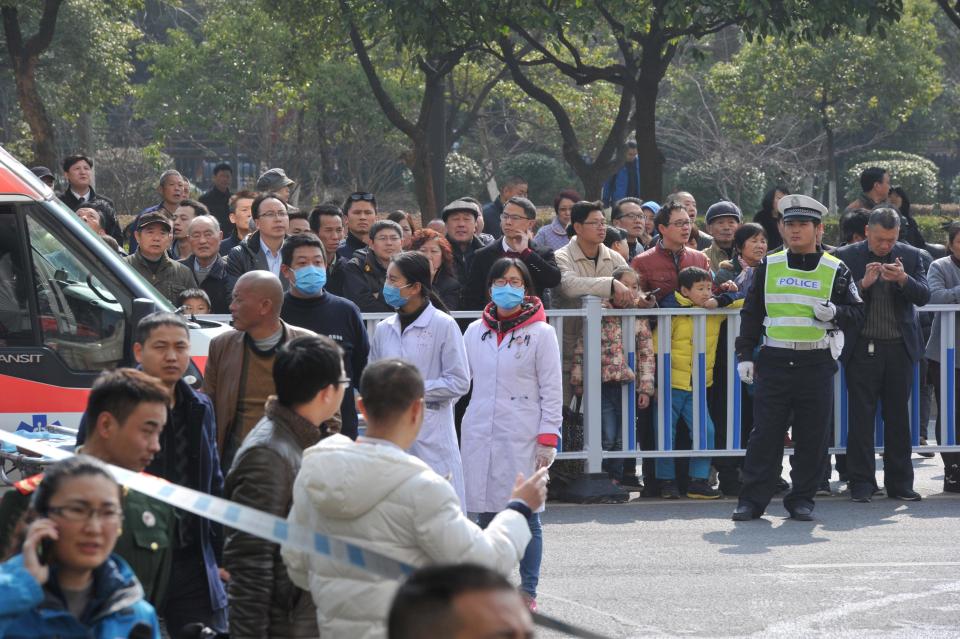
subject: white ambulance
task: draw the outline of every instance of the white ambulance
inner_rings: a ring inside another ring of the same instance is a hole
[[[29,170],[0,147],[0,428],[7,430],[39,430],[53,425],[77,429],[92,382],[100,371],[122,365],[132,365],[132,336],[139,318],[155,310],[173,310],[172,305],[104,243]],[[191,322],[192,365],[186,380],[198,385],[206,359],[210,339],[228,328],[217,322],[195,320]]]

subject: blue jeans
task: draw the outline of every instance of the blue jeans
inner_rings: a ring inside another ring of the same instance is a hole
[[[543,551],[542,530],[542,525],[539,513],[534,513],[528,519],[528,523],[532,536],[531,540],[527,546],[519,566],[521,581],[520,589],[531,597],[535,598],[538,583]],[[482,528],[486,528],[497,513],[488,512],[479,514],[477,523]]]
[[[672,425],[673,441],[676,441],[676,434],[677,423],[681,415],[689,428],[694,428],[692,410],[694,398],[691,391],[671,389],[672,417]],[[709,478],[710,458],[704,457],[692,457],[689,463],[689,474],[692,479],[705,479]],[[656,475],[658,479],[671,480],[676,479],[675,468],[675,460],[671,458],[656,458]],[[706,437],[705,442],[708,448],[712,446],[714,439],[714,426],[708,411],[703,415],[706,420]]]
[[[620,450],[622,446],[622,384],[609,382],[601,384],[601,437],[602,449],[606,451],[615,450]],[[611,478],[619,481],[623,479],[624,459],[604,459],[601,467]]]

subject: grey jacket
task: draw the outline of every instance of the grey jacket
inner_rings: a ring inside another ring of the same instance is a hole
[[[953,263],[951,255],[933,261],[927,273],[927,280],[930,291],[930,304],[960,304],[960,267]],[[938,312],[934,318],[931,335],[927,343],[925,355],[927,359],[940,362],[941,316]],[[960,321],[956,326],[956,340],[960,345]],[[960,369],[960,358],[955,358],[955,366]]]
[[[224,568],[232,575],[228,585],[230,636],[237,639],[270,637],[303,638],[318,636],[316,612],[310,593],[300,590],[290,580],[280,554],[280,545],[265,542],[255,536],[228,529],[223,554]],[[265,406],[265,415],[246,438],[237,453],[225,482],[225,498],[265,511],[280,517],[286,517],[292,505],[294,481],[300,469],[303,451],[337,430],[337,426],[318,428],[271,397]]]

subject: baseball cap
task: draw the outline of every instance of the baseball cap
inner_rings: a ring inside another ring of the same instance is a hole
[[[142,214],[137,221],[137,230],[139,231],[152,224],[163,224],[168,230],[172,230],[172,222],[166,214],[158,211]]]
[[[705,217],[706,225],[717,219],[723,217],[735,217],[740,222],[742,222],[742,214],[740,208],[735,204],[729,201],[720,201],[711,205],[707,210]]]
[[[659,211],[661,207],[657,202],[653,201],[647,201],[642,204],[641,208],[645,208],[651,211],[656,215]]]
[[[37,177],[41,179],[46,178],[54,178],[54,176],[50,170],[50,169],[44,166],[35,166],[30,169],[35,175]]]

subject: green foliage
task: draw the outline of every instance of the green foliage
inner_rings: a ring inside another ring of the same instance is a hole
[[[775,142],[805,149],[808,155],[817,149],[808,143],[829,130],[838,136],[838,153],[843,151],[844,143],[859,135],[891,135],[917,110],[927,106],[942,92],[941,74],[943,62],[935,53],[937,34],[930,20],[932,6],[919,1],[907,4],[907,12],[899,22],[886,29],[886,38],[860,35],[848,35],[821,41],[792,42],[788,39],[759,39],[746,45],[730,62],[716,65],[711,71],[709,83],[721,100],[721,123],[738,131],[746,139],[758,145]]]
[[[44,99],[48,109],[69,123],[74,123],[84,114],[119,102],[130,94],[129,76],[134,71],[130,51],[142,34],[131,21],[132,13],[141,3],[124,0],[66,0],[58,16],[56,34],[49,50],[43,57],[38,76],[42,82]]]
[[[913,215],[918,227],[926,242],[945,245],[947,241],[946,225],[950,223],[951,219],[940,215]],[[824,241],[828,244],[836,246],[842,242],[839,216],[830,216],[824,220]]]
[[[154,123],[161,136],[190,136],[195,132],[204,132],[200,139],[230,141],[254,127],[258,104],[265,102],[280,110],[289,107],[290,93],[283,89],[288,76],[282,63],[288,57],[286,32],[264,13],[256,0],[238,0],[234,2],[210,2],[210,13],[201,26],[199,41],[183,29],[169,30],[166,43],[152,43],[141,48],[140,55],[149,64],[150,80],[138,90],[137,113]]]
[[[445,174],[447,199],[451,201],[462,196],[473,197],[482,201],[486,200],[485,179],[484,171],[480,164],[465,154],[452,152],[447,155],[445,166],[446,170]],[[405,168],[402,173],[402,181],[406,189],[413,195],[414,191],[414,178],[412,172]]]
[[[449,201],[465,195],[484,200],[484,171],[478,163],[469,157],[459,153],[453,152],[446,157],[446,190]]]
[[[38,89],[45,108],[60,137],[69,134],[83,115],[99,115],[106,106],[117,104],[130,95],[129,77],[134,70],[130,52],[141,34],[131,20],[133,12],[143,4],[138,0],[65,0],[58,13],[54,35],[51,45],[40,57],[36,73]],[[8,149],[27,149],[32,143],[29,128],[20,124],[19,108],[14,98],[10,104],[16,107],[2,119],[16,120],[5,124],[4,143]],[[30,0],[3,2],[3,6],[16,5],[23,39],[28,39],[37,32],[43,3]],[[4,32],[0,29],[0,48],[5,65],[0,70],[0,92],[13,95],[15,80],[6,46]],[[32,151],[26,151],[25,156],[33,155]]]
[[[677,187],[692,193],[704,211],[710,204],[722,200],[729,200],[739,205],[743,211],[758,211],[768,181],[762,169],[755,166],[750,166],[734,158],[718,153],[682,166],[677,174]]]
[[[859,196],[861,192],[859,177],[862,171],[871,166],[878,166],[887,170],[891,176],[891,185],[902,186],[912,202],[925,203],[933,202],[937,200],[938,172],[937,166],[930,160],[913,154],[898,152],[877,152],[860,162],[848,168],[846,177],[848,186],[846,191],[847,199],[852,200]]]
[[[960,203],[960,174],[957,174],[950,183],[950,195],[953,202]]]
[[[528,186],[528,196],[536,204],[551,203],[558,192],[566,188],[576,188],[575,179],[571,177],[565,169],[565,165],[554,157],[538,153],[521,153],[511,156],[502,162],[497,173],[497,179],[500,183],[512,176],[519,176],[527,180]]]

